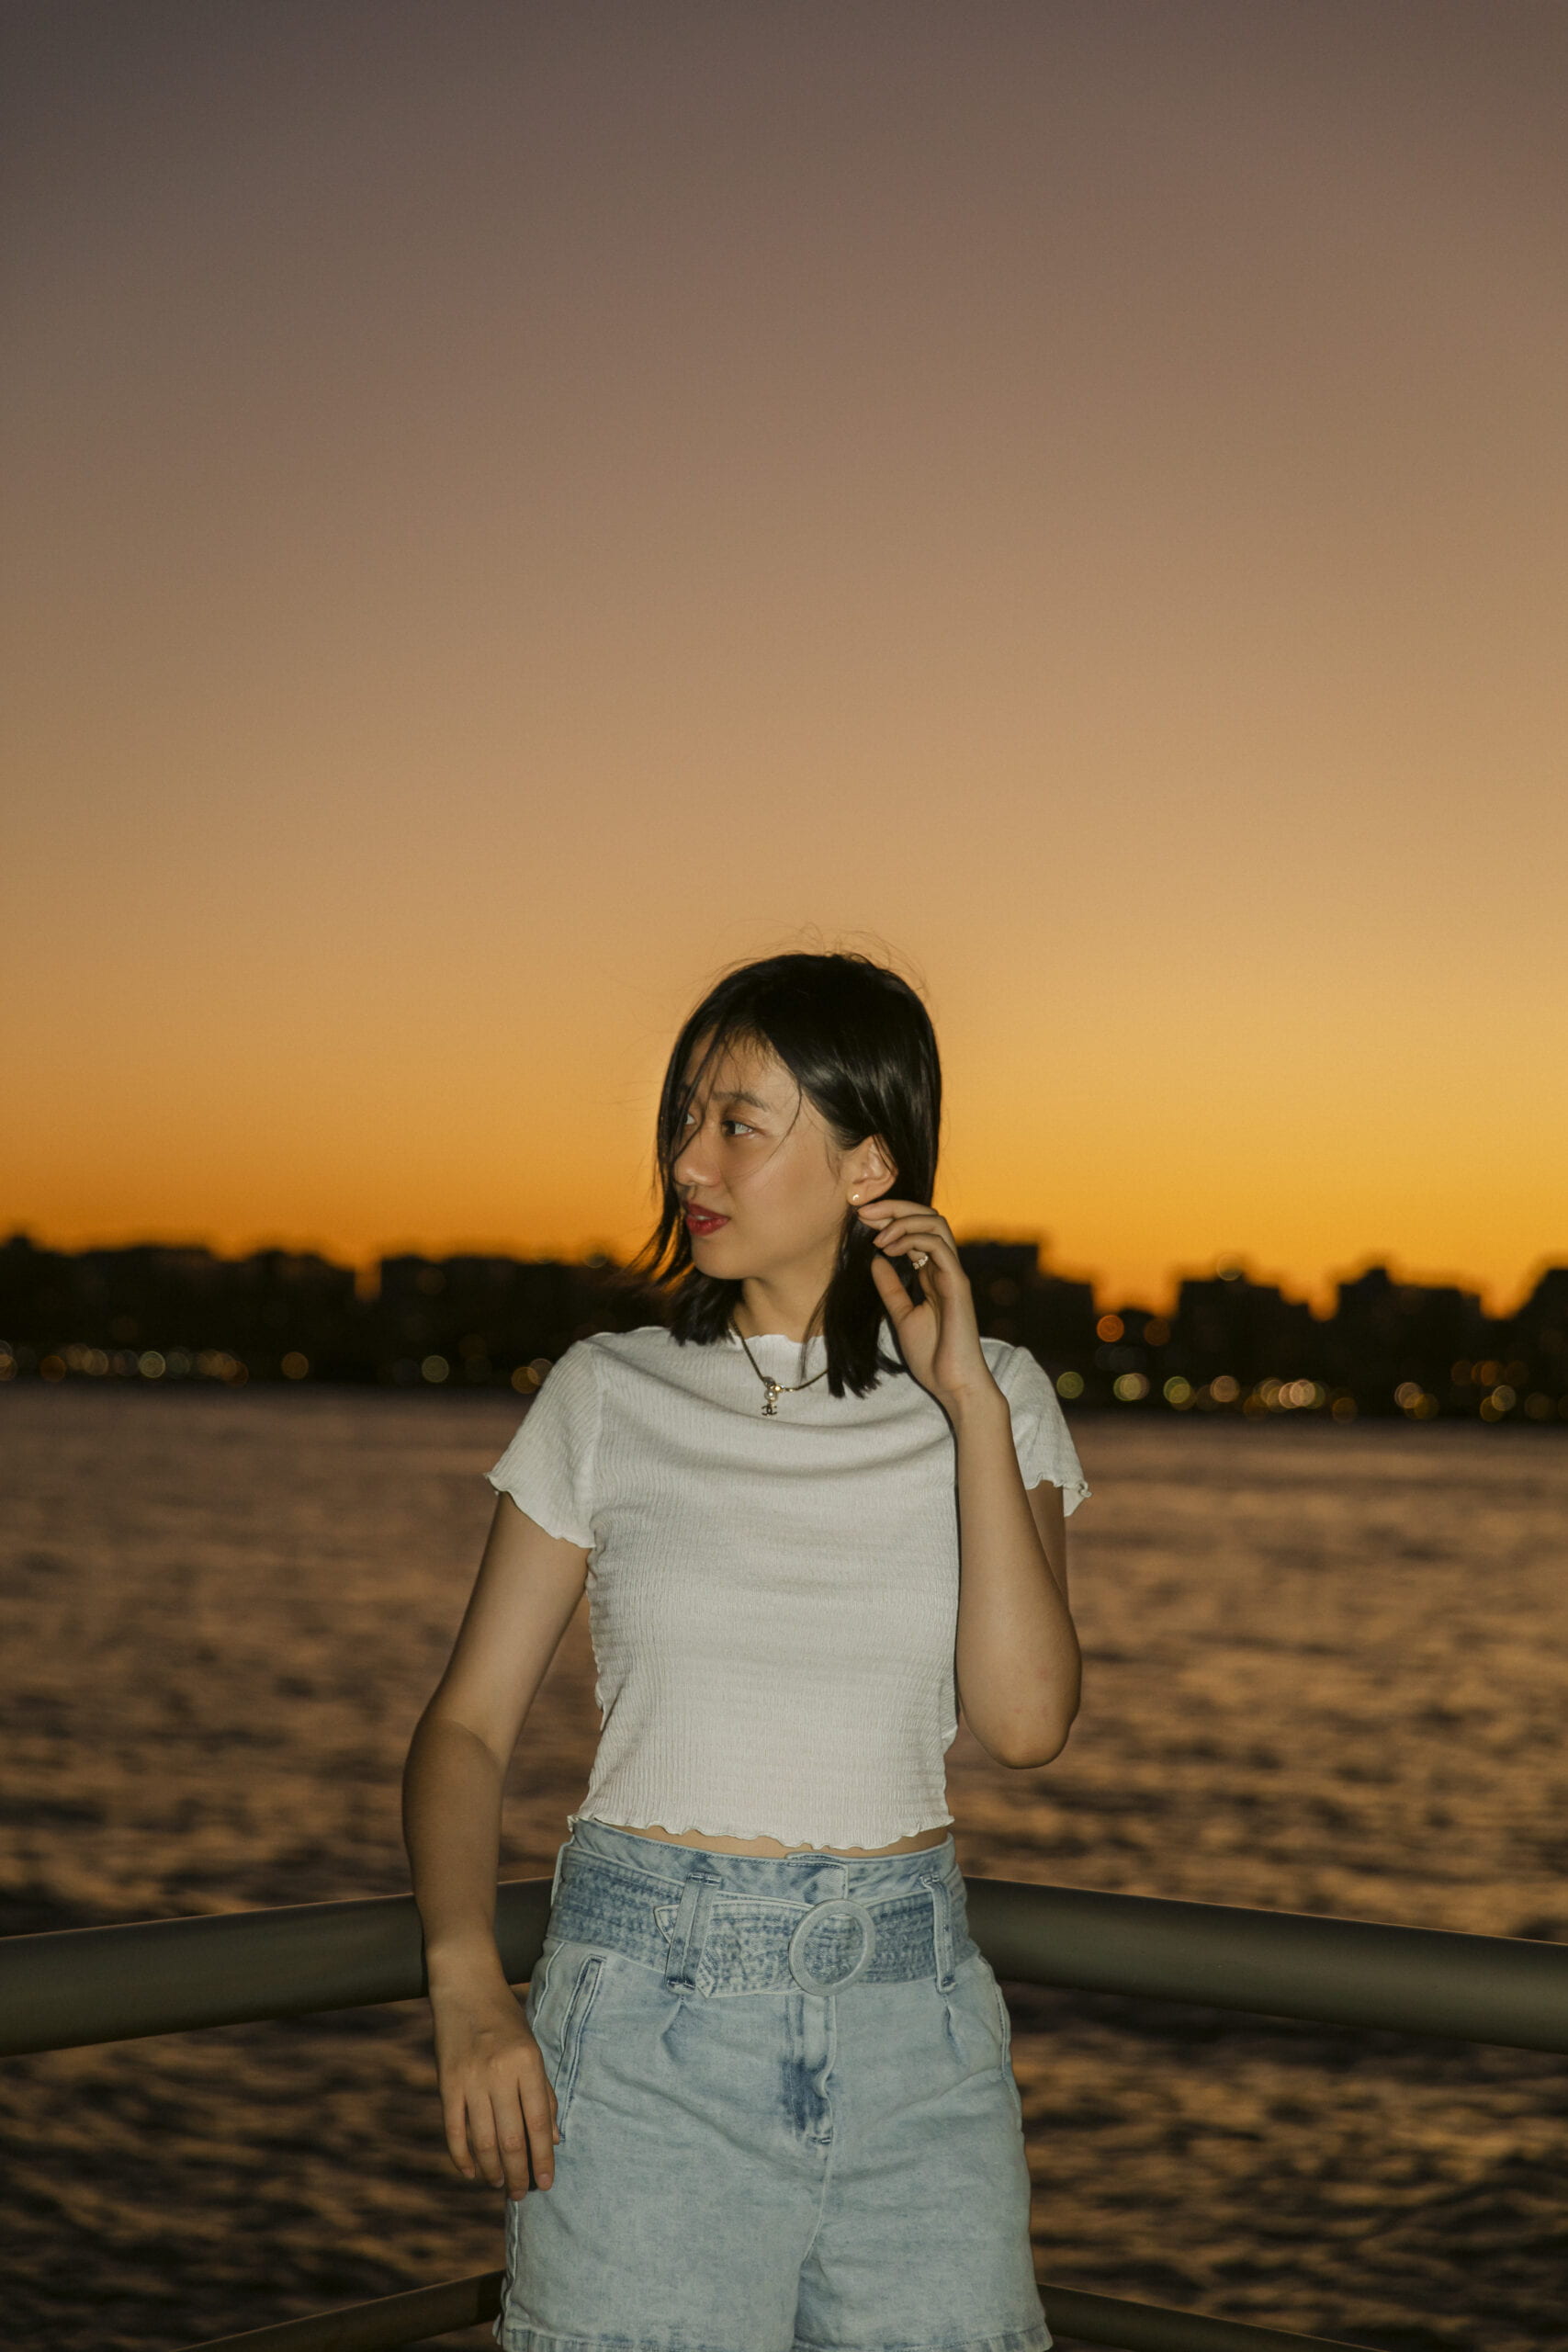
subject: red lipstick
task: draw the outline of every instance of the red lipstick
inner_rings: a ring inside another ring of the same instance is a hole
[[[697,1235],[708,1234],[716,1231],[729,1221],[727,1217],[689,1206],[684,1211],[683,1220],[689,1232]]]

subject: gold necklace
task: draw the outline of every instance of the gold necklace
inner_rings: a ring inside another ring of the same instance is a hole
[[[826,1375],[827,1366],[805,1382],[787,1385],[780,1383],[762,1372],[752,1355],[744,1335],[731,1318],[730,1327],[739,1340],[749,1360],[763,1385],[765,1394],[761,1411],[764,1416],[777,1416],[777,1396],[786,1393],[796,1393]]]

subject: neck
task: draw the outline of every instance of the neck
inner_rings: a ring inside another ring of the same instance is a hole
[[[746,1277],[733,1314],[736,1326],[747,1339],[767,1334],[779,1334],[797,1342],[820,1335],[820,1317],[827,1279],[818,1271],[792,1272],[773,1277]]]

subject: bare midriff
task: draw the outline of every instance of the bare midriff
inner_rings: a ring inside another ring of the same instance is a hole
[[[778,1857],[792,1853],[819,1852],[853,1858],[894,1854],[919,1850],[942,1842],[951,1834],[947,1825],[918,1832],[885,1847],[839,1849],[804,1844],[788,1848],[776,1839],[763,1838],[749,1840],[693,1831],[672,1833],[658,1826],[606,1824],[637,1836],[727,1854]]]

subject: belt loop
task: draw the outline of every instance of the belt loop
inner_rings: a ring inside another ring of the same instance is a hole
[[[552,1880],[550,1896],[550,1905],[553,1909],[558,1897],[564,1859],[571,1843],[570,1836],[561,1844],[558,1850]]]
[[[717,1873],[694,1872],[685,1882],[671,1934],[671,1953],[666,1983],[672,1989],[697,1990],[696,1977],[703,1957],[715,1891],[722,1883]]]
[[[953,1959],[952,1905],[948,1888],[942,1876],[932,1873],[925,1881],[932,1903],[932,1933],[937,1984],[944,1992],[953,1989],[955,1980]]]

